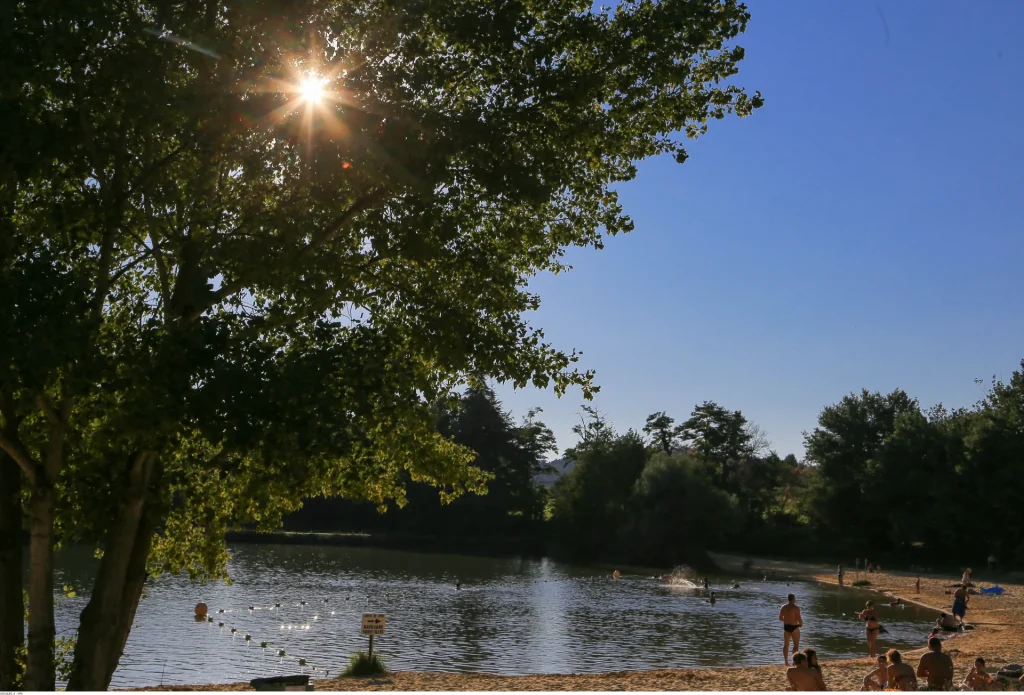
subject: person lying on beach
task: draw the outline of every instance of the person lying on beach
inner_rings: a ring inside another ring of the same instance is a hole
[[[885,655],[878,655],[876,658],[876,668],[864,677],[862,690],[867,691],[881,691],[885,690],[887,679],[887,660]]]
[[[790,593],[787,598],[788,602],[780,608],[779,620],[783,622],[784,632],[784,664],[789,665],[789,644],[791,640],[793,644],[792,653],[795,654],[799,648],[800,628],[802,625],[802,618],[800,609],[796,604],[796,598],[794,594]]]
[[[902,691],[915,691],[918,689],[917,680],[914,670],[910,665],[902,663],[902,656],[898,650],[894,649],[890,649],[887,654],[888,660],[890,664],[887,670],[887,676],[888,688],[895,688]]]
[[[988,690],[992,686],[993,680],[991,676],[985,671],[985,660],[980,657],[975,659],[974,664],[964,679],[962,686],[963,687],[973,691],[979,691]]]
[[[826,688],[819,671],[808,667],[806,656],[802,653],[793,653],[793,666],[787,670],[787,679],[791,685],[785,691],[805,692],[810,691],[825,691]]]
[[[942,641],[937,637],[929,638],[928,647],[929,651],[921,657],[916,676],[927,679],[927,686],[929,690],[947,690],[952,684],[954,673],[953,663],[949,655],[942,652]]]

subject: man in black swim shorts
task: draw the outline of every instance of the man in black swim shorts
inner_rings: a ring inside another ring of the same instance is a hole
[[[796,604],[796,596],[790,592],[787,604],[783,605],[780,611],[779,620],[783,622],[784,632],[784,661],[787,666],[789,663],[789,656],[796,653],[799,649],[800,629],[802,625],[802,618],[800,609]],[[792,652],[789,651],[789,644],[792,639]]]

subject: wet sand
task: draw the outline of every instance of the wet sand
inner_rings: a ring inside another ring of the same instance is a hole
[[[317,691],[653,691],[668,690],[691,691],[782,691],[786,686],[785,665],[736,668],[630,671],[600,674],[505,676],[482,674],[455,674],[396,672],[375,678],[333,678],[312,681]],[[951,654],[955,666],[955,683],[959,684],[977,656],[984,656],[990,674],[1007,663],[1024,663],[1024,587],[1016,576],[1013,581],[1001,578],[996,582],[1007,591],[1000,596],[971,595],[966,621],[977,628],[944,641],[944,650]],[[858,575],[871,581],[871,589],[881,593],[876,603],[883,617],[889,609],[886,605],[894,595],[936,610],[949,611],[953,600],[946,587],[960,579],[949,575],[921,575],[921,594],[914,591],[915,575],[904,573],[862,573]],[[865,643],[865,658],[822,662],[823,675],[830,690],[860,691],[863,677],[874,667]],[[833,584],[837,583],[833,566],[756,559],[755,566],[794,579],[810,579]],[[251,691],[247,682],[223,685],[176,686],[144,690]],[[714,555],[725,573],[740,573],[743,559],[735,556]],[[920,655],[926,651],[923,633],[921,649],[904,653],[905,661],[916,668]],[[846,577],[847,583],[856,580],[855,572],[849,571]],[[991,583],[976,578],[974,583],[986,585]]]

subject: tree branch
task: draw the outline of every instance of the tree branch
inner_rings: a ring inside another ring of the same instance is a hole
[[[35,484],[37,465],[32,457],[19,440],[17,430],[20,420],[14,411],[14,399],[10,393],[4,393],[3,398],[0,402],[0,412],[4,419],[4,427],[0,429],[0,448],[10,455],[24,472],[30,484]]]
[[[147,258],[153,255],[152,248],[148,252],[144,253],[119,269],[114,273],[110,280],[111,287],[122,277],[122,276]]]
[[[53,407],[45,395],[39,395],[36,399],[37,406],[51,424],[52,425],[62,427],[66,425],[66,416],[62,419],[61,414],[64,413],[67,400],[63,401],[60,415]]]
[[[382,186],[378,186],[360,197],[348,208],[316,239],[312,241],[298,252],[299,257],[308,255],[327,244],[351,219],[383,198],[388,190]],[[223,284],[220,289],[212,293],[209,301],[202,307],[197,308],[184,318],[192,322],[197,319],[207,310],[245,289],[250,278],[243,277],[234,281]]]

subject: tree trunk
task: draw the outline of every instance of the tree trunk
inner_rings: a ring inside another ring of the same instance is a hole
[[[130,471],[130,481],[121,504],[120,512],[113,521],[104,546],[104,553],[90,599],[81,616],[72,672],[67,690],[103,691],[108,688],[128,638],[147,575],[146,565],[157,518],[158,510],[151,493],[159,484],[159,466],[155,453],[145,452],[136,456]]]
[[[0,450],[0,691],[13,691],[21,669],[16,657],[17,652],[24,642],[24,609],[22,579],[23,568],[21,491],[22,487],[21,472],[15,461]]]
[[[55,627],[54,622],[53,561],[53,547],[55,491],[50,481],[40,479],[33,487],[29,507],[30,531],[28,662],[25,684],[26,690],[43,691],[54,691],[56,687],[55,676],[54,651]]]

